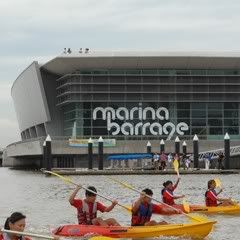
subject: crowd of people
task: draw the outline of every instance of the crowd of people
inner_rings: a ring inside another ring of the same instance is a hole
[[[183,154],[171,153],[167,153],[163,151],[164,152],[158,153],[156,152],[152,154],[152,164],[154,169],[157,170],[161,170],[172,169],[173,167],[173,161],[176,160],[179,162],[179,167],[185,169],[189,170],[188,169],[193,167],[193,155],[191,154]],[[219,152],[217,157],[213,158],[211,153],[207,154],[206,155],[204,160],[205,164],[205,168],[210,169],[208,168],[216,169],[220,169],[218,170],[224,169],[224,165],[223,165],[225,157],[223,153],[224,152]]]
[[[156,152],[153,155],[152,160],[153,166],[155,170],[164,170],[173,168],[173,161],[177,160],[179,163],[180,167],[181,167],[184,169],[188,169],[192,166],[191,165],[192,160],[191,160],[189,155],[183,154],[182,155],[175,153],[168,153],[168,154],[163,151],[160,154]]]

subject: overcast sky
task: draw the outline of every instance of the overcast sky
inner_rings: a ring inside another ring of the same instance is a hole
[[[10,92],[12,84],[22,70],[34,60],[44,62],[61,53],[64,47],[70,47],[76,50],[80,47],[87,47],[97,50],[141,50],[180,51],[240,51],[240,32],[239,28],[240,18],[240,0],[126,0],[10,0],[0,0],[0,9],[0,95],[0,148],[20,139],[18,125]]]

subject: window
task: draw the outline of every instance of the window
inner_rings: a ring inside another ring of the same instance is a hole
[[[239,119],[224,119],[224,125],[227,126],[239,126]]]
[[[192,118],[205,118],[206,116],[206,111],[200,110],[192,110]]]
[[[207,131],[206,127],[202,128],[192,128],[192,135],[196,135],[194,134],[201,135],[207,135]]]
[[[231,134],[234,135],[238,135],[239,133],[239,127],[228,127],[224,128],[224,130],[225,134],[226,132],[231,135]]]
[[[208,119],[208,125],[211,126],[222,126],[222,119]]]
[[[192,126],[206,126],[206,119],[204,118],[202,119],[192,119]]]
[[[212,135],[222,135],[223,133],[223,129],[221,128],[216,128],[212,127],[210,128],[209,129],[209,134]]]

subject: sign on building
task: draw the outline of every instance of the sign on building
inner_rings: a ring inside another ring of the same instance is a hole
[[[182,136],[185,132],[189,130],[189,126],[184,122],[180,122],[176,124],[173,123],[169,120],[170,118],[168,109],[164,107],[160,107],[155,110],[154,108],[150,107],[142,108],[140,103],[139,106],[128,109],[125,107],[120,107],[116,109],[109,107],[104,108],[102,107],[98,107],[93,110],[93,120],[97,121],[97,116],[100,112],[101,120],[106,120],[107,124],[107,130],[113,135],[117,135],[121,133],[126,136],[131,135],[146,135],[148,129],[150,134],[155,136],[159,135],[167,135],[167,140],[170,140],[175,133],[178,135]],[[151,116],[151,122],[146,122],[147,114]],[[115,120],[122,121],[122,124],[118,124]],[[136,124],[136,118],[138,122]]]

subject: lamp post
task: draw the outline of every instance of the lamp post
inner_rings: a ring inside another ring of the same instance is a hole
[[[187,145],[185,141],[184,141],[182,145],[183,154],[186,155],[187,153]]]
[[[230,137],[228,133],[226,133],[224,137],[224,146],[225,158],[224,165],[225,169],[230,169]]]
[[[98,140],[98,153],[99,157],[98,168],[99,170],[103,170],[103,138],[100,136]]]
[[[88,169],[92,169],[93,167],[93,142],[91,138],[89,138],[88,143]]]
[[[52,167],[52,152],[51,143],[52,141],[50,135],[47,135],[47,137],[45,141],[46,143],[45,157],[46,159],[46,169],[47,171],[51,171]]]
[[[149,153],[150,155],[151,151],[151,144],[149,140],[147,143],[147,153]]]
[[[165,143],[163,139],[161,139],[160,144],[160,153],[165,152]]]
[[[179,155],[180,151],[180,140],[178,136],[177,136],[175,140],[175,153]]]
[[[194,168],[198,168],[199,158],[199,140],[196,134],[195,133],[193,140],[193,146],[194,162]]]

